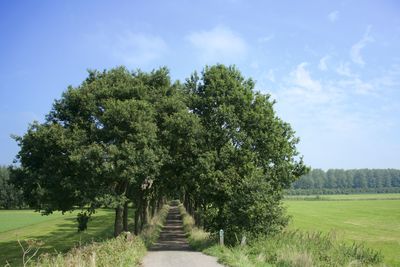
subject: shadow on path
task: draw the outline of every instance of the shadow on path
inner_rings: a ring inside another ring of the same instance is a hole
[[[187,237],[183,229],[183,224],[181,216],[178,209],[178,205],[173,205],[175,206],[171,206],[166,219],[166,222],[161,232],[158,240],[150,249],[150,251],[189,251],[191,250],[186,238]]]

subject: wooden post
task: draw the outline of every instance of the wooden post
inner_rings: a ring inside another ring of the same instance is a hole
[[[221,229],[219,232],[220,241],[220,245],[223,246],[224,246],[224,231]]]

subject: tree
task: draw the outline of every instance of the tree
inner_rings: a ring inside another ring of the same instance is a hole
[[[200,186],[201,194],[205,196],[206,203],[203,203],[204,225],[207,230],[214,232],[220,229],[228,230],[227,240],[233,241],[235,234],[271,233],[281,228],[286,222],[280,202],[283,189],[290,187],[291,183],[307,171],[296,149],[296,145],[299,140],[294,136],[294,132],[289,125],[277,117],[273,109],[274,102],[270,100],[269,96],[254,92],[254,82],[250,79],[246,80],[236,68],[217,65],[210,67],[206,67],[202,74],[201,80],[195,73],[188,81],[186,85],[192,97],[190,108],[200,119],[201,123],[206,130],[204,138],[205,144],[198,163],[199,177],[198,183],[205,186]]]
[[[269,96],[254,91],[254,82],[250,79],[245,79],[235,67],[217,65],[205,68],[200,78],[194,73],[184,86],[178,82],[172,83],[166,68],[146,73],[140,71],[130,72],[122,67],[102,72],[90,71],[86,80],[76,88],[71,87],[55,102],[44,123],[34,122],[23,137],[15,137],[21,149],[17,156],[20,168],[12,168],[12,179],[17,188],[23,189],[24,197],[32,207],[46,214],[59,210],[64,212],[78,208],[82,209],[79,219],[81,229],[85,229],[88,217],[102,205],[115,208],[114,234],[118,235],[123,230],[127,230],[128,204],[132,203],[135,208],[135,234],[139,232],[147,221],[147,216],[167,197],[180,196],[189,212],[207,229],[213,232],[222,228],[227,230],[227,242],[234,240],[234,234],[267,234],[281,229],[287,222],[281,202],[283,190],[308,170],[295,147],[299,141],[290,125],[277,117]]]
[[[150,181],[156,177],[161,164],[161,151],[157,143],[157,129],[154,106],[151,101],[157,85],[152,77],[164,76],[169,79],[165,70],[161,69],[148,75],[140,72],[131,73],[122,67],[103,72],[91,71],[88,78],[77,88],[69,87],[60,100],[55,102],[44,124],[33,123],[23,137],[16,137],[21,149],[17,156],[22,168],[13,170],[15,184],[24,190],[25,198],[32,207],[48,215],[55,210],[68,211],[77,207],[86,208],[89,216],[101,205],[105,203],[116,210],[114,235],[118,235],[123,229],[123,208],[130,198],[143,199],[150,187],[143,187],[143,183]]]

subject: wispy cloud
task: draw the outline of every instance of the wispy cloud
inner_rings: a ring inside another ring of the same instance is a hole
[[[118,60],[129,66],[136,66],[145,65],[154,61],[160,58],[164,55],[167,50],[167,45],[165,41],[159,36],[140,33],[133,33],[128,31],[122,34],[117,35],[114,42],[111,45],[111,50],[114,57]]]
[[[327,61],[328,61],[330,57],[331,56],[327,55],[323,57],[322,57],[319,62],[318,67],[321,71],[327,71],[328,69]]]
[[[336,10],[331,12],[328,15],[328,17],[329,21],[333,23],[334,22],[338,20],[339,18],[339,11]]]
[[[336,69],[336,73],[342,76],[351,77],[355,76],[351,70],[350,67],[350,63],[348,62],[344,62],[346,63],[341,62],[337,67]]]
[[[369,43],[374,42],[374,38],[372,37],[370,33],[371,29],[371,26],[368,26],[362,38],[356,43],[351,47],[350,54],[351,60],[355,63],[359,65],[364,66],[365,64],[365,62],[361,54],[361,50]]]
[[[221,26],[218,26],[208,31],[204,31],[194,32],[185,37],[190,42],[197,51],[200,60],[207,63],[214,63],[220,61],[236,61],[245,58],[246,54],[247,54],[248,46],[244,40],[240,36],[234,32],[229,28]]]
[[[95,52],[111,59],[113,63],[119,65],[123,64],[131,68],[141,68],[147,65],[151,64],[165,56],[168,51],[168,45],[161,36],[138,32],[134,32],[130,30],[123,30],[115,32],[108,31],[100,28],[99,30],[85,34],[84,37],[85,44],[90,51],[98,50]]]
[[[289,105],[293,105],[302,110],[307,110],[311,109],[314,110],[328,104],[336,103],[341,96],[341,90],[335,87],[334,83],[328,82],[321,83],[322,81],[313,78],[311,72],[308,68],[308,63],[304,62],[297,66],[289,75],[287,79],[280,84],[281,89],[277,93],[278,97],[285,100]]]

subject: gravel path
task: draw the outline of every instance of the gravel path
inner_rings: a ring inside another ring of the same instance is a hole
[[[216,258],[205,255],[199,252],[193,252],[190,248],[183,230],[181,217],[177,206],[172,206],[169,211],[165,225],[156,244],[153,246],[145,257],[142,264],[143,267],[183,267],[187,266],[194,267],[221,267],[222,265],[218,264]]]

